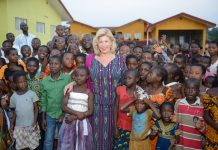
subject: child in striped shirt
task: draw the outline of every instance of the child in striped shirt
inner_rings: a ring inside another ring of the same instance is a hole
[[[204,132],[205,132],[206,126],[206,125],[203,119],[204,109],[199,97],[198,97],[200,89],[200,84],[199,80],[192,78],[190,78],[185,81],[185,86],[184,90],[185,94],[185,98],[178,100],[175,104],[175,114],[177,122],[179,122],[179,127],[181,131],[179,142],[176,146],[176,150],[186,150],[193,149],[198,150],[202,149],[202,144],[201,137]]]

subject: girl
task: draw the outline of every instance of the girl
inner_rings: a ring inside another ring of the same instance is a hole
[[[36,93],[28,89],[27,81],[25,73],[21,72],[16,72],[13,77],[13,81],[15,82],[17,87],[17,91],[11,96],[10,101],[10,106],[13,110],[13,116],[11,121],[10,130],[11,134],[13,131],[13,137],[16,141],[16,149],[23,149],[27,148],[31,149],[35,149],[39,146],[40,132],[39,128],[37,124],[38,107],[37,102],[39,99],[36,94]]]
[[[66,113],[65,118],[59,132],[59,139],[58,150],[78,150],[76,149],[86,150],[93,149],[93,143],[92,128],[90,123],[88,119],[87,118],[92,115],[93,109],[93,94],[87,87],[86,82],[88,78],[88,69],[85,67],[81,66],[77,68],[76,73],[76,85],[74,85],[73,90],[69,94],[64,97],[62,104],[62,110]]]
[[[114,114],[115,114],[114,121],[116,126],[115,127],[115,136],[114,149],[128,149],[129,143],[129,137],[132,126],[132,118],[125,113],[120,111],[120,107],[125,103],[129,101],[133,98],[134,92],[135,91],[136,91],[137,82],[139,79],[139,75],[137,70],[127,70],[125,76],[125,86],[121,86],[117,87],[116,92],[117,96],[116,101],[116,108]]]
[[[160,107],[161,119],[156,121],[154,126],[152,128],[152,132],[150,135],[151,139],[155,137],[154,136],[158,135],[158,140],[156,146],[156,150],[164,149],[165,150],[171,149],[174,145],[178,141],[180,132],[178,124],[171,122],[171,116],[173,115],[174,111],[174,106],[173,104],[168,102],[164,102]]]
[[[66,52],[68,53],[64,53],[63,55],[62,64],[63,65],[62,68],[62,72],[68,75],[71,75],[73,72],[73,61],[74,61],[73,57],[74,57],[72,53]]]
[[[147,82],[146,79],[150,69],[152,68],[152,66],[149,62],[145,62],[141,64],[139,69],[140,79],[138,83],[140,87],[144,88],[143,89],[147,86]]]
[[[206,121],[208,125],[207,129],[206,130],[205,137],[206,135],[206,142],[205,149],[208,150],[213,150],[217,149],[218,145],[218,110],[218,100],[217,102],[218,93],[217,95],[218,88],[212,88],[207,91],[207,95],[206,93],[203,97],[204,113],[204,118]]]
[[[151,148],[151,145],[149,137],[148,137],[151,132],[151,125],[150,123],[152,115],[153,114],[158,118],[160,118],[160,116],[157,109],[154,106],[150,100],[145,98],[146,99],[139,99],[135,98],[127,102],[123,105],[121,106],[120,110],[125,112],[129,113],[130,117],[131,115],[133,120],[132,123],[132,129],[130,135],[130,137],[129,150],[136,150],[138,149],[143,150],[147,150]],[[129,105],[133,103],[134,101],[135,106],[129,107]]]
[[[217,74],[217,70],[218,60],[218,43],[216,42],[210,42],[209,44],[208,51],[210,55],[211,59],[211,64],[209,68],[210,72],[214,74]]]
[[[26,45],[23,45],[21,48],[22,59],[25,64],[27,60],[31,55],[31,50],[30,46]]]

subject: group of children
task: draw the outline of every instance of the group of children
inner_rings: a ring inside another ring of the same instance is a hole
[[[216,42],[210,42],[208,49],[209,56],[202,56],[200,53],[200,48],[199,44],[194,42],[183,47],[177,45],[170,47],[166,42],[166,37],[163,36],[160,43],[154,41],[150,42],[148,46],[144,47],[136,45],[132,41],[128,44],[118,43],[117,53],[125,58],[127,69],[124,79],[126,84],[117,87],[116,92],[116,105],[114,113],[114,134],[113,149],[124,149],[137,150],[160,149],[164,150],[173,149],[218,149],[218,121],[217,117],[218,111],[217,91],[218,81],[217,71],[218,57],[218,46]],[[1,98],[0,111],[0,150],[7,149],[10,145],[14,145],[18,149],[38,149],[51,150],[56,148],[60,150],[83,149],[93,149],[93,141],[92,124],[90,120],[94,108],[93,103],[93,93],[87,86],[87,81],[89,78],[89,73],[88,69],[85,65],[87,55],[94,52],[92,45],[92,36],[88,35],[84,36],[80,45],[78,38],[74,35],[63,35],[63,27],[59,25],[56,29],[57,35],[46,45],[41,45],[40,39],[36,38],[32,39],[32,46],[25,45],[20,49],[22,56],[18,56],[18,50],[12,47],[13,43],[9,40],[4,41],[1,46],[5,56],[0,58],[0,94]],[[64,95],[64,87],[74,80],[74,85],[73,90]],[[54,142],[56,137],[58,137],[58,145]]]

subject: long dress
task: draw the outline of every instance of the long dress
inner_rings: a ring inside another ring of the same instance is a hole
[[[91,63],[90,72],[94,96],[94,103],[93,124],[94,146],[94,150],[111,150],[112,148],[113,131],[114,123],[113,118],[114,114],[115,102],[116,91],[116,87],[121,85],[123,81],[124,77],[124,73],[126,69],[125,63],[123,59],[120,55],[116,55],[116,56],[107,66],[103,66],[99,61],[94,58],[93,59]]]

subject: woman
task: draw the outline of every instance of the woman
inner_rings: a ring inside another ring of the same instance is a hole
[[[122,85],[123,81],[124,73],[126,69],[125,63],[122,57],[116,54],[116,42],[110,30],[105,28],[103,28],[98,30],[95,37],[93,41],[94,53],[89,55],[86,60],[86,65],[89,69],[90,73],[90,84],[92,88],[94,95],[94,102],[93,125],[94,147],[95,150],[108,150],[112,149],[112,143],[114,123],[113,119],[114,113],[116,91],[116,87]],[[67,86],[65,91],[70,91],[73,87],[72,83]]]

